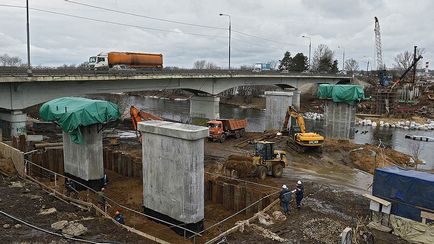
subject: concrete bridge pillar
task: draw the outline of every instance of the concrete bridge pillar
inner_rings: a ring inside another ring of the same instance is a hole
[[[64,132],[63,134],[64,156],[64,171],[66,176],[71,178],[98,191],[100,190],[103,185],[104,170],[103,165],[103,155],[102,132],[98,132],[97,126],[96,124],[91,126],[81,127],[83,139],[83,144],[77,144],[72,141],[69,134]],[[80,187],[78,187],[79,191]]]
[[[265,91],[266,103],[266,111],[265,115],[266,119],[265,129],[267,130],[274,129],[281,130],[282,128],[288,106],[292,105],[293,99],[293,92],[286,91],[282,92],[278,91]]]
[[[10,136],[13,137],[13,136],[26,135],[27,131],[26,128],[27,114],[22,112],[21,110],[13,110],[9,112],[11,113],[0,113],[0,120],[4,120],[2,121],[5,122],[9,123],[10,132]],[[3,129],[8,127],[4,126],[5,123],[3,123]]]
[[[190,98],[190,116],[194,118],[198,118],[215,119],[220,117],[219,108],[219,106],[220,98],[216,96],[194,96]]]
[[[354,139],[355,131],[355,123],[356,105],[350,105],[346,103],[337,103],[330,100],[326,100],[324,108],[324,129],[326,137],[332,139]]]
[[[292,105],[299,111],[300,111],[300,107],[301,91],[297,89],[293,91]]]
[[[198,231],[203,230],[204,210],[204,139],[208,134],[208,128],[199,126],[162,121],[147,121],[138,123],[138,128],[142,133],[143,192],[143,205],[145,213],[178,225],[181,225],[194,231]],[[175,230],[179,233],[183,233],[183,231]]]

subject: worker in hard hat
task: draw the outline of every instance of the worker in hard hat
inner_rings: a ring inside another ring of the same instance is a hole
[[[296,194],[296,203],[297,209],[300,209],[301,207],[301,202],[304,196],[304,187],[301,181],[297,181],[296,188],[291,192]]]
[[[289,204],[291,197],[291,192],[286,185],[283,185],[279,197],[284,214],[289,214]]]
[[[114,219],[119,223],[124,225],[125,223],[124,216],[119,212],[121,211],[117,211],[116,210]]]

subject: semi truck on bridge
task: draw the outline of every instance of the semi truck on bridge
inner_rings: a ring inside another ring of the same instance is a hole
[[[142,69],[150,69],[161,70],[163,67],[163,58],[162,54],[139,53],[127,52],[110,52],[106,53],[101,53],[96,56],[89,57],[89,67],[92,69],[99,70],[120,69],[118,70],[139,68]]]

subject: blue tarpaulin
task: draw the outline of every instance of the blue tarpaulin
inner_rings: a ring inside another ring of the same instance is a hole
[[[434,211],[434,174],[430,173],[404,169],[397,167],[388,167],[386,168],[380,168],[375,170],[373,186],[373,195],[386,200],[392,202],[392,206],[391,213],[395,215],[411,219],[417,221],[421,221],[420,212],[424,208],[426,212]]]

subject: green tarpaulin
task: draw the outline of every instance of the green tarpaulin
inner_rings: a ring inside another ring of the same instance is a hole
[[[335,102],[342,102],[350,104],[354,104],[354,102],[358,102],[365,98],[364,93],[363,87],[358,85],[339,85],[321,84],[318,89],[317,96],[321,99],[331,99]]]
[[[104,124],[109,122],[118,120],[120,117],[120,113],[117,105],[110,102],[99,100],[95,100],[77,97],[65,97],[52,100],[43,104],[40,109],[39,112],[43,120],[48,121],[55,121],[62,127],[63,131],[69,134],[73,142],[79,144],[83,144],[83,139],[80,126],[87,126],[95,124]]]

